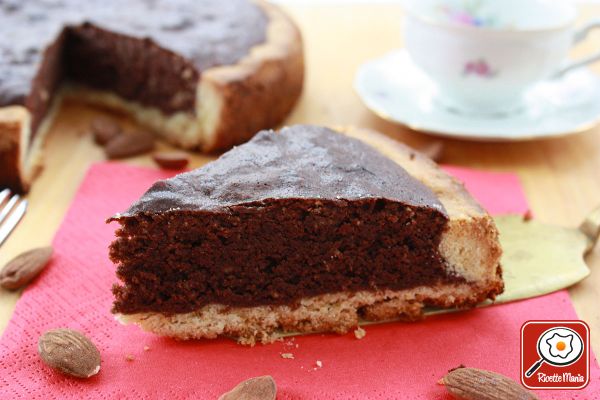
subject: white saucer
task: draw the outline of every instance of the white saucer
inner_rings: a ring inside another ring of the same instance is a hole
[[[533,87],[525,96],[523,107],[519,110],[508,114],[492,116],[488,115],[466,114],[449,108],[439,101],[435,84],[431,81],[415,66],[405,50],[397,50],[362,65],[356,75],[354,85],[357,92],[368,108],[384,119],[408,126],[412,129],[444,136],[480,140],[512,141],[568,135],[586,130],[600,122],[600,77],[586,68],[579,68],[559,79],[540,83]]]

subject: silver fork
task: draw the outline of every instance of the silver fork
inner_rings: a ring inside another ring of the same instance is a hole
[[[28,201],[22,198],[17,194],[13,194],[11,197],[11,192],[9,189],[0,190],[0,246],[5,241],[24,215],[27,209]]]

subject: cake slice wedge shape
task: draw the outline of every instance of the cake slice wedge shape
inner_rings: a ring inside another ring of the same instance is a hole
[[[181,339],[231,337],[244,344],[269,343],[290,332],[347,332],[363,320],[379,321],[399,318],[412,320],[421,318],[425,306],[469,308],[502,292],[499,235],[491,217],[479,206],[462,185],[421,154],[380,134],[351,129],[340,132],[319,126],[297,125],[278,131],[261,131],[250,142],[235,148],[201,168],[156,183],[126,211],[107,220],[121,224],[109,249],[120,283],[112,288],[115,296],[113,311],[121,322],[139,324],[144,330]],[[374,138],[387,155],[353,136]]]

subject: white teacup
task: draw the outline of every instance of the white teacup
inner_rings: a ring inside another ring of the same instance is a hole
[[[600,52],[581,60],[567,63],[567,55],[572,46],[584,38],[590,30],[600,26],[600,21],[590,22],[576,32],[574,25],[577,14],[575,6],[555,0],[550,1],[538,0],[409,0],[405,2],[407,13],[404,36],[407,49],[413,60],[438,86],[441,101],[449,106],[463,111],[479,113],[493,113],[510,111],[520,106],[525,91],[538,81],[559,76],[568,71],[600,59]]]

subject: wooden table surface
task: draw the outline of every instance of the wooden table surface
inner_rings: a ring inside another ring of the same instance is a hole
[[[385,5],[301,5],[287,8],[299,23],[304,35],[307,65],[307,81],[301,101],[286,123],[312,123],[330,125],[354,125],[373,128],[418,148],[440,139],[417,133],[381,120],[366,109],[351,88],[356,69],[362,62],[402,46],[401,31],[402,11],[399,6]],[[577,225],[589,211],[600,204],[600,127],[571,137],[522,143],[480,143],[443,139],[444,147],[442,162],[484,170],[517,172],[520,177],[533,212],[540,219],[546,222],[571,226]],[[24,250],[50,243],[90,163],[104,159],[101,149],[94,145],[87,130],[90,118],[102,111],[79,104],[66,104],[62,109],[48,139],[45,167],[29,195],[30,207],[24,219],[9,239],[0,249],[0,266]],[[600,245],[586,258],[592,270],[592,276],[569,290],[578,315],[590,325],[595,354],[600,354]],[[0,290],[0,333],[4,330],[20,293]],[[593,35],[575,51],[576,56],[600,48],[600,35]],[[600,5],[581,8],[582,21],[600,15]],[[147,155],[125,161],[137,165],[154,165]],[[212,158],[202,155],[193,155],[192,167],[199,166]],[[593,68],[600,74],[600,63]]]

